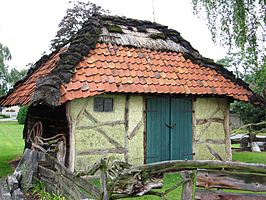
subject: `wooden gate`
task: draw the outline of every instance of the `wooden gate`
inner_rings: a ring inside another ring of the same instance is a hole
[[[146,126],[147,130],[146,141],[146,163],[151,163],[163,161],[168,160],[186,160],[192,158],[192,103],[190,99],[186,99],[165,97],[156,97],[152,98],[147,98],[147,122]]]

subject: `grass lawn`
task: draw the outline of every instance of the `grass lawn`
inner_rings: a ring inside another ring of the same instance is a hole
[[[266,152],[253,152],[243,151],[241,152],[233,152],[232,158],[233,156],[233,161],[245,162],[250,163],[255,163],[266,164]]]
[[[23,125],[18,124],[17,122],[9,121],[0,121],[0,178],[5,176],[13,171],[11,167],[8,162],[15,159],[16,158],[20,155],[22,154],[24,146],[24,140],[22,139],[22,135]]]

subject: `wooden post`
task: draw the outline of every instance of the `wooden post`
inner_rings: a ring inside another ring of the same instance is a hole
[[[230,135],[231,134],[231,130],[230,130],[231,128],[229,122],[230,121],[229,117],[230,117],[229,115],[230,105],[228,101],[227,100],[227,105],[224,111],[224,121],[223,123],[225,135],[225,150],[226,154],[224,158],[227,161],[231,161],[232,159],[231,140]]]
[[[105,163],[104,166],[101,167],[101,172],[100,177],[101,181],[101,185],[102,199],[104,200],[108,200],[110,199],[110,195],[108,186],[107,171],[106,173],[107,169],[107,163]]]
[[[195,173],[192,171],[182,171],[181,174],[182,177],[185,182],[183,185],[182,190],[182,200],[193,200],[194,192],[194,185]]]
[[[124,140],[125,138],[125,151],[124,156],[125,162],[128,162],[128,138],[129,122],[129,95],[126,95],[125,111],[124,117],[125,123],[125,135]]]
[[[66,104],[66,116],[68,124],[69,132],[69,145],[67,145],[69,149],[68,152],[69,153],[68,157],[68,161],[67,165],[70,171],[73,172],[74,172],[75,162],[75,136],[74,132],[75,128],[75,124],[76,122],[72,119],[71,114],[71,102],[70,102]]]

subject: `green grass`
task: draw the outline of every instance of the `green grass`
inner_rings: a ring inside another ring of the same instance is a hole
[[[240,148],[240,144],[232,144],[231,147],[234,148]]]
[[[241,152],[233,152],[233,153],[232,157],[233,161],[245,162],[250,163],[255,163],[266,164],[266,152],[253,152],[243,151]]]
[[[66,198],[59,194],[56,194],[52,193],[52,194],[47,192],[43,182],[39,181],[40,180],[35,180],[34,184],[33,182],[33,187],[28,191],[27,191],[25,195],[27,199],[45,200],[65,200]]]
[[[22,138],[22,135],[23,125],[18,124],[17,122],[9,121],[1,121],[0,124],[0,178],[12,173],[13,170],[9,163],[9,161],[11,161],[15,159],[22,154],[24,146],[24,142]]]

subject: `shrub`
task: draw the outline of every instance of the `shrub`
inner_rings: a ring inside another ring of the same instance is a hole
[[[0,114],[0,119],[6,118],[10,118],[10,116],[2,114]]]
[[[26,117],[28,109],[28,107],[27,106],[24,106],[20,107],[17,117],[18,123],[21,124],[25,124]]]

